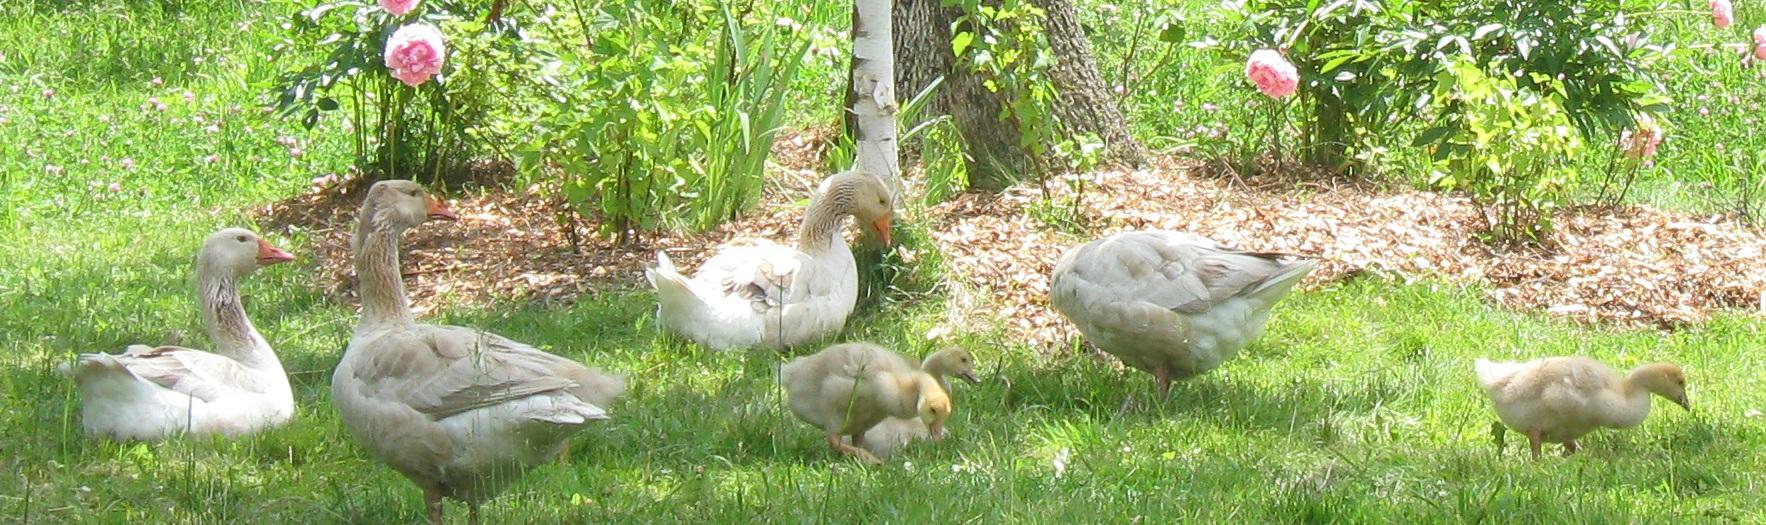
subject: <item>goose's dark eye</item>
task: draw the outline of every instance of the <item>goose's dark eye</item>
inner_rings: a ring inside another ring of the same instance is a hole
[[[237,242],[243,243],[247,243],[248,241],[247,237],[242,235],[236,237]]]

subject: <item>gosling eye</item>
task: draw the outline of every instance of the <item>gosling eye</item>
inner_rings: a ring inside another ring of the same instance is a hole
[[[249,242],[246,236],[242,235],[238,235],[240,236],[236,236],[236,241],[240,243],[245,243]]]

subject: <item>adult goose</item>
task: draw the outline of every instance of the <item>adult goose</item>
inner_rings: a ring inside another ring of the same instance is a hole
[[[783,348],[809,342],[839,331],[853,308],[857,295],[857,273],[854,258],[841,233],[842,220],[851,214],[873,230],[886,245],[889,241],[892,211],[889,192],[877,178],[853,172],[844,172],[827,178],[811,202],[801,224],[795,247],[768,243],[751,246],[724,246],[690,278],[679,273],[666,253],[658,252],[658,263],[644,273],[658,293],[660,324],[666,329],[709,348],[721,350],[756,346]]]
[[[1260,253],[1229,249],[1203,237],[1171,231],[1131,231],[1095,240],[1068,251],[1054,268],[1051,289],[1051,305],[1076,325],[1085,338],[1130,366],[1156,375],[1160,396],[1167,395],[1172,379],[1182,379],[1212,370],[1231,358],[1262,332],[1272,307],[1314,268],[1314,263],[1279,254]]]
[[[153,440],[178,434],[238,436],[281,425],[294,416],[294,402],[286,373],[274,351],[245,315],[237,282],[262,267],[293,260],[293,256],[246,230],[229,227],[208,236],[196,258],[197,303],[204,328],[214,346],[214,352],[171,346],[132,345],[119,355],[96,353],[80,355],[72,367],[62,366],[79,385],[83,428],[88,436],[121,439]]]
[[[622,379],[497,335],[471,328],[417,324],[408,305],[399,270],[399,242],[403,231],[433,218],[453,220],[456,216],[412,181],[388,180],[371,187],[362,206],[353,244],[363,315],[333,376],[332,396],[346,428],[372,456],[410,479],[422,489],[430,523],[441,523],[443,497],[464,501],[469,507],[469,522],[478,523],[478,505],[500,493],[529,469],[558,457],[570,437],[590,422],[609,418],[604,408],[625,390]]]

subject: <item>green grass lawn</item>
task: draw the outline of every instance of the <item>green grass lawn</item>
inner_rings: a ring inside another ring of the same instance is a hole
[[[1176,385],[1169,399],[1152,403],[1153,379],[1086,355],[1039,355],[1003,328],[977,323],[958,339],[982,360],[983,386],[959,385],[951,439],[913,447],[884,467],[870,468],[833,455],[818,432],[789,415],[774,384],[774,366],[787,357],[766,353],[709,354],[656,333],[653,294],[631,282],[612,282],[565,308],[509,303],[447,306],[427,320],[476,326],[629,376],[632,392],[611,409],[615,418],[574,440],[570,463],[542,467],[485,510],[487,522],[1130,522],[1134,521],[1615,523],[1766,522],[1759,498],[1766,484],[1766,321],[1729,315],[1671,333],[1577,326],[1487,305],[1478,290],[1365,278],[1298,293],[1278,307],[1266,335],[1219,371]],[[73,385],[53,370],[78,352],[115,351],[129,343],[177,343],[206,348],[191,300],[189,263],[202,236],[222,226],[248,225],[247,208],[301,192],[312,177],[348,166],[345,140],[323,126],[313,133],[260,112],[258,102],[275,69],[258,57],[280,12],[224,2],[206,11],[157,16],[138,6],[51,12],[34,4],[0,6],[0,116],[0,320],[0,521],[40,523],[415,523],[423,515],[418,490],[354,446],[333,413],[327,383],[356,319],[353,308],[324,299],[309,260],[267,268],[243,284],[248,311],[293,374],[299,414],[286,428],[239,440],[193,439],[146,445],[83,439]],[[1658,401],[1656,414],[1635,430],[1595,433],[1574,458],[1529,459],[1518,435],[1500,455],[1490,436],[1492,413],[1474,383],[1470,362],[1479,357],[1520,359],[1563,354],[1591,355],[1621,368],[1663,359],[1687,366],[1693,413]],[[945,318],[947,305],[934,295],[886,309],[860,309],[842,339],[876,341],[916,355],[933,349],[920,335]],[[32,35],[142,35],[45,47]],[[247,38],[173,38],[212,27],[239,27]],[[300,256],[314,242],[298,235],[271,239]],[[1674,201],[1673,189],[1642,187],[1650,201]]]

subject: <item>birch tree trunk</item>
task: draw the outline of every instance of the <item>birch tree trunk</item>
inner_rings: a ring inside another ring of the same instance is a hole
[[[881,179],[890,190],[893,203],[898,207],[902,202],[903,185],[900,177],[896,114],[899,108],[895,96],[895,68],[892,17],[894,0],[855,0],[852,28],[853,56],[847,101],[852,123],[851,130],[856,148],[856,168],[859,172]]]

